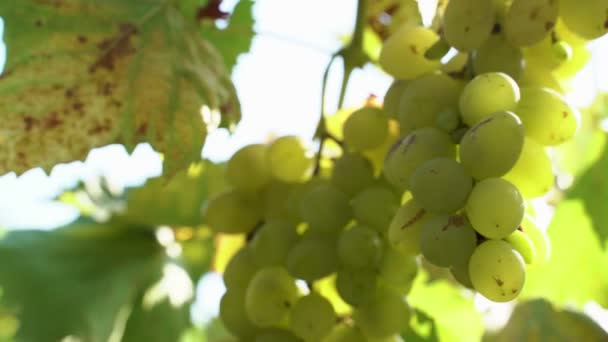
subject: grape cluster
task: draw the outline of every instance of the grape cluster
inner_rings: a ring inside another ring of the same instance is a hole
[[[579,112],[564,99],[566,81],[586,63],[585,41],[605,33],[606,1],[594,1],[574,6],[574,1],[522,0],[451,0],[444,10],[440,34],[428,28],[406,25],[386,40],[379,58],[380,66],[396,79],[385,95],[382,107],[371,102],[359,109],[341,112],[322,121],[319,148],[315,155],[299,137],[283,136],[267,144],[251,144],[237,151],[227,163],[225,173],[229,188],[208,200],[203,209],[204,222],[217,233],[246,235],[246,242],[230,259],[223,274],[227,290],[221,301],[220,317],[228,330],[243,341],[268,342],[400,341],[399,333],[408,327],[411,313],[406,297],[418,272],[421,259],[448,270],[455,280],[496,302],[513,300],[523,289],[526,267],[547,261],[550,248],[546,233],[536,225],[533,214],[525,205],[528,199],[543,196],[554,186],[554,175],[549,149],[572,138],[579,124]],[[440,60],[451,46],[460,52],[447,61]]]

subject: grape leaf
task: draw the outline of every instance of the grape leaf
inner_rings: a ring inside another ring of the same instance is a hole
[[[544,265],[530,268],[526,275],[526,282],[520,298],[534,298],[539,297],[547,299],[556,304],[561,305],[574,303],[580,305],[590,300],[594,300],[604,306],[608,305],[608,261],[605,256],[603,248],[594,232],[592,223],[585,210],[581,200],[564,200],[559,204],[548,230],[552,252],[549,262]]]
[[[608,333],[605,331],[596,323],[588,317],[578,312],[569,310],[559,310],[552,306],[550,302],[542,299],[538,299],[518,304],[505,328],[495,335],[487,336],[483,340],[495,342],[526,341],[575,341],[598,342],[608,340]]]
[[[173,2],[161,0],[133,1],[111,0],[102,1],[84,0],[21,0],[18,5],[13,1],[0,1],[0,15],[4,20],[4,39],[7,45],[7,63],[0,81],[0,112],[4,116],[0,136],[3,148],[0,154],[0,174],[10,171],[22,172],[36,165],[48,170],[55,164],[83,158],[91,148],[116,142],[123,143],[131,150],[138,142],[146,141],[165,155],[165,171],[170,173],[199,158],[205,140],[209,118],[201,114],[201,106],[206,105],[210,112],[220,111],[232,120],[238,120],[240,107],[233,84],[217,50],[199,34],[194,20],[186,20]]]
[[[156,280],[164,261],[164,253],[149,230],[113,223],[99,224],[85,219],[53,231],[10,231],[0,242],[0,286],[3,290],[3,304],[15,310],[20,326],[16,341],[59,341],[69,335],[84,341],[106,341],[119,339],[130,308],[141,291],[147,288]]]

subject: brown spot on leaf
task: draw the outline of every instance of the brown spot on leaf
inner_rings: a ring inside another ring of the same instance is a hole
[[[45,120],[44,125],[45,129],[51,129],[55,128],[60,125],[63,124],[63,120],[60,119],[57,112],[51,112],[50,114],[49,112],[49,117]]]
[[[229,17],[229,13],[222,11],[220,7],[222,0],[209,0],[205,6],[201,6],[197,11],[196,16],[197,22],[206,19],[210,19],[214,20],[221,19],[225,19]]]
[[[25,116],[23,119],[25,126],[25,130],[29,132],[37,122],[37,119],[34,118],[30,116]]]
[[[77,41],[82,44],[83,44],[87,43],[88,39],[86,36],[82,35],[78,35],[77,37]]]
[[[102,53],[98,59],[89,67],[89,72],[94,73],[97,69],[101,68],[113,71],[116,61],[123,57],[130,55],[136,52],[136,50],[131,43],[130,39],[133,35],[137,34],[137,30],[136,26],[130,23],[125,23],[120,26],[120,31],[117,36],[106,39],[100,42],[97,46],[101,51]]]

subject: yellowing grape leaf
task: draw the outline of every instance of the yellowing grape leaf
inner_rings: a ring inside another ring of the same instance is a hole
[[[219,111],[238,121],[240,108],[234,89],[220,55],[212,45],[201,37],[193,18],[184,18],[173,1],[161,0],[130,1],[118,0],[22,0],[17,1],[0,1],[0,15],[4,20],[4,40],[7,46],[7,64],[0,78],[0,111],[3,123],[0,129],[0,175],[9,171],[22,172],[36,165],[48,170],[55,164],[83,158],[91,148],[117,142],[132,148],[139,142],[146,141],[165,155],[165,172],[172,172],[199,158],[206,136],[209,119],[201,115],[201,106],[206,105],[210,114]]]

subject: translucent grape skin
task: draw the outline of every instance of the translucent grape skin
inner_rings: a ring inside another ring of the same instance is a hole
[[[551,160],[547,152],[544,147],[533,140],[529,138],[525,138],[522,151],[520,156],[513,168],[502,177],[514,184],[518,189],[524,198],[532,198],[541,196],[547,193],[553,187],[555,178],[553,172]]]
[[[252,230],[261,219],[261,211],[257,204],[245,196],[232,189],[229,189],[214,196],[206,202],[203,212],[203,219],[213,231],[222,233],[231,234],[246,233]]]
[[[519,230],[516,230],[503,240],[510,243],[513,248],[518,252],[519,252],[526,264],[530,265],[535,263],[536,255],[536,251],[533,243],[531,239],[524,232]]]
[[[367,269],[361,270],[354,270],[343,268],[338,270],[335,282],[336,289],[341,298],[347,303],[353,306],[359,306],[369,301],[376,288],[378,283],[378,279],[375,271]]]
[[[439,40],[439,36],[433,31],[427,28],[419,27],[404,26],[391,35],[384,43],[380,54],[379,61],[382,68],[397,79],[404,80],[410,80],[437,69],[440,65],[440,61],[430,60],[424,57],[425,52]]]
[[[296,242],[298,238],[295,225],[289,222],[276,220],[270,221],[263,224],[256,233],[254,237],[250,242],[248,247],[254,260],[260,267],[271,266],[279,266],[284,264],[286,257],[288,253]]]
[[[291,183],[302,182],[312,175],[314,160],[313,155],[306,148],[302,140],[296,136],[284,136],[275,140],[269,145],[267,155],[269,169],[273,177],[284,182]],[[244,168],[241,172],[247,174],[243,170],[248,170]]]
[[[479,48],[489,36],[494,25],[494,6],[493,1],[483,0],[451,0],[448,4],[445,10],[443,20],[443,29],[445,37],[449,44],[460,51],[470,51]]]
[[[268,146],[263,144],[251,144],[240,149],[231,157],[226,166],[226,178],[228,182],[241,191],[254,192],[261,189],[267,184],[270,179],[270,172],[268,168],[267,157]]]
[[[299,215],[290,210],[289,203],[289,199],[293,191],[302,184],[292,184],[279,181],[273,180],[264,188],[261,194],[261,199],[263,202],[263,219],[266,221],[271,221],[275,220],[286,221],[296,223],[300,221]]]
[[[227,289],[246,288],[252,278],[259,269],[258,265],[253,257],[251,249],[248,247],[244,247],[235,253],[235,255],[230,260],[225,268],[223,276],[224,283]]]
[[[437,215],[430,218],[425,224],[421,235],[420,244],[421,252],[428,261],[439,267],[449,267],[461,263],[471,255],[477,244],[477,237],[475,231],[465,217],[458,215]]]
[[[476,74],[481,74],[493,72],[499,72],[509,75],[513,80],[518,80],[522,74],[524,63],[523,56],[521,50],[509,44],[502,34],[492,34],[474,54],[473,64],[473,68]]]
[[[522,230],[528,237],[534,245],[534,249],[536,252],[536,256],[535,260],[534,265],[542,265],[549,261],[551,254],[551,243],[546,231],[540,229],[534,219],[526,213],[520,227]]]
[[[508,10],[503,27],[507,38],[512,45],[517,46],[524,46],[533,44],[542,40],[554,27],[558,16],[558,5],[557,1],[541,0],[514,0]]]
[[[464,122],[469,126],[473,126],[497,111],[513,111],[516,107],[520,99],[520,90],[517,84],[509,75],[499,72],[487,72],[479,75],[472,79],[465,87],[459,99],[459,108]]]
[[[517,107],[516,111],[524,125],[526,135],[543,145],[557,145],[571,139],[577,131],[580,121],[580,114],[577,109],[572,106],[557,92],[547,88],[527,87],[521,89],[521,99]]]
[[[390,223],[391,219],[399,207],[399,200],[393,191],[386,186],[376,185],[365,189],[356,195],[351,202],[353,210],[354,218],[359,222],[372,228],[381,233],[385,233]]]
[[[357,309],[354,313],[353,318],[365,334],[373,338],[386,338],[398,333],[405,329],[409,324],[411,310],[408,304],[399,293],[391,289],[384,287],[378,287],[371,298]]]
[[[219,317],[226,328],[234,335],[245,339],[250,338],[256,334],[260,330],[248,317],[245,311],[245,289],[230,289],[221,297],[219,312]]]
[[[370,106],[366,106],[353,112],[346,120],[343,127],[343,131],[344,141],[347,145],[355,150],[365,150],[374,148],[380,146],[384,141],[388,133],[388,118],[382,109]]]
[[[389,118],[396,118],[399,108],[401,100],[402,95],[404,91],[408,85],[408,81],[399,80],[395,80],[391,85],[384,96],[383,109],[386,114]]]
[[[467,198],[473,186],[473,181],[472,177],[468,175],[464,167],[452,158],[436,158],[425,162],[418,167],[410,179],[410,190],[414,199],[421,207],[430,212],[447,214],[455,212],[464,207]]]
[[[338,258],[336,248],[336,238],[331,236],[306,236],[296,243],[288,254],[286,262],[289,273],[296,278],[311,282],[322,278],[329,275],[338,269]]]
[[[332,305],[326,298],[314,292],[300,298],[295,304],[290,313],[289,325],[294,334],[302,339],[306,342],[316,342],[321,340],[330,333],[335,324],[337,317]]]
[[[339,232],[348,222],[352,216],[352,211],[350,207],[348,197],[334,186],[330,184],[319,184],[308,191],[303,197],[300,204],[300,213],[304,221],[309,223],[309,229],[325,233],[330,233]]]
[[[295,284],[295,280],[290,276],[284,268],[278,267],[268,267],[259,270],[253,277],[250,282],[245,294],[245,308],[247,315],[252,322],[260,327],[266,327],[279,326],[287,319],[289,311],[293,306],[298,298],[299,292]]]
[[[560,0],[559,5],[560,5],[559,12],[561,17],[568,28],[578,35],[587,39],[595,39],[605,34],[608,30],[608,2],[604,0],[587,0],[583,4],[575,0]]]
[[[389,241],[392,247],[404,254],[414,256],[420,253],[419,242],[423,227],[430,215],[413,200],[410,200],[397,210],[397,211],[390,224],[388,231]]]
[[[357,225],[342,232],[339,237],[337,249],[340,262],[345,266],[352,269],[371,268],[377,266],[381,260],[383,252],[383,245],[382,240],[376,231],[361,225]]]
[[[479,245],[473,253],[469,262],[469,272],[472,283],[475,289],[482,295],[490,300],[497,302],[507,302],[516,298],[521,291],[523,287],[525,279],[525,266],[522,257],[514,250],[510,244],[502,240],[487,240]]]
[[[419,165],[428,160],[440,157],[454,157],[455,153],[455,147],[451,140],[450,136],[438,129],[433,127],[427,127],[412,132],[396,142],[391,148],[388,153],[385,160],[384,171],[385,178],[393,185],[400,190],[407,189],[411,175]]]
[[[346,153],[341,156],[334,162],[334,166],[331,177],[331,183],[343,192],[349,196],[353,196],[362,190],[372,185],[374,181],[374,171],[372,163],[360,153],[353,152],[349,153]]]
[[[490,178],[478,182],[474,187],[469,197],[465,208],[467,216],[473,227],[477,232],[486,237],[492,239],[501,239],[508,236],[520,226],[524,216],[524,202],[519,192],[515,186],[506,180],[499,178]]]
[[[462,164],[468,173],[474,178],[479,180],[491,177],[499,177],[505,174],[514,167],[521,154],[524,142],[524,127],[518,117],[511,112],[501,111],[491,115],[471,128],[462,139],[460,145],[460,157]]]

